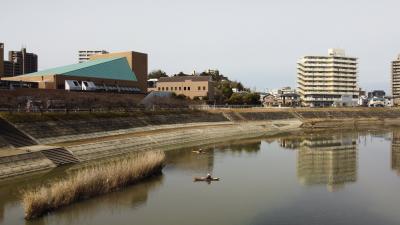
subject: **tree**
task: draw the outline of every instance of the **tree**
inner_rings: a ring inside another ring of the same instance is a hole
[[[176,76],[191,76],[182,72],[178,72],[180,73],[173,75]]]
[[[256,93],[233,93],[229,99],[227,100],[228,104],[239,105],[245,105],[243,104],[250,105],[259,105],[260,103],[260,95]]]
[[[227,102],[229,103],[227,104],[235,105],[239,105],[243,104],[243,95],[239,93],[233,93],[230,98],[229,98]]]
[[[215,81],[220,82],[218,81],[227,80],[229,79],[225,76],[221,74],[220,74],[218,70],[216,70],[212,73],[205,71],[200,74],[200,76],[211,76],[212,80]]]
[[[260,100],[260,95],[257,93],[246,93],[243,97],[243,102],[244,104],[253,105],[259,105],[261,103]]]
[[[161,77],[168,77],[168,75],[163,71],[159,69],[160,70],[154,70],[148,74],[148,79],[159,79]]]

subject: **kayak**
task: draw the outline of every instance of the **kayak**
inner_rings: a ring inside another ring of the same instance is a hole
[[[221,179],[219,178],[214,178],[200,177],[196,177],[195,176],[194,181],[218,181]]]
[[[199,154],[206,153],[204,151],[193,151],[191,152]]]

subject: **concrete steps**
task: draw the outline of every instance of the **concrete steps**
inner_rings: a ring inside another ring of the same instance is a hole
[[[63,148],[55,148],[53,149],[43,150],[39,152],[42,154],[47,158],[53,162],[54,164],[58,166],[66,164],[77,163],[79,162],[79,158],[78,160],[72,153],[67,150]]]
[[[2,140],[15,147],[21,147],[33,145],[38,144],[34,140],[22,132],[6,121],[0,118],[0,135]]]

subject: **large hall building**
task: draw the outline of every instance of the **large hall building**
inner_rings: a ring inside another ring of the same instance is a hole
[[[58,89],[82,91],[108,91],[117,92],[140,93],[147,93],[147,54],[134,52],[123,52],[119,53],[113,53],[98,55],[92,55],[89,61],[70,65],[12,77],[5,77],[1,80],[37,83],[37,87],[41,89]]]

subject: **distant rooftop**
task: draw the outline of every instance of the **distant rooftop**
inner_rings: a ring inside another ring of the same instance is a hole
[[[183,82],[187,80],[194,81],[194,82],[199,81],[211,81],[211,77],[209,76],[175,76],[171,77],[163,77],[159,78],[158,82]]]
[[[19,76],[18,77],[42,76],[51,75],[57,75],[76,76],[97,78],[118,80],[137,81],[136,75],[134,73],[131,69],[125,57],[114,57],[112,58],[108,58],[92,60],[86,62],[75,64],[59,67]]]
[[[328,51],[328,55],[331,56],[345,56],[345,50],[343,49],[331,48],[333,49],[329,49]]]

